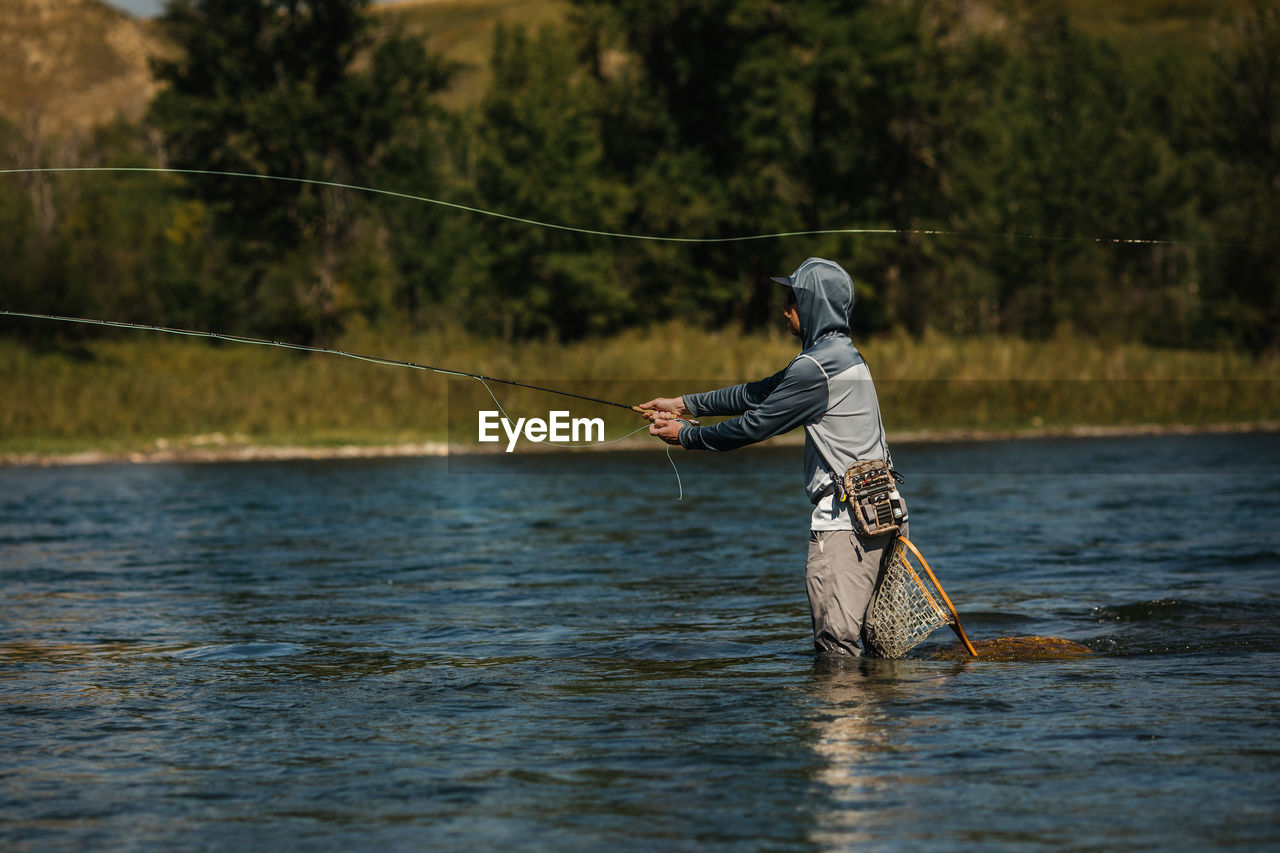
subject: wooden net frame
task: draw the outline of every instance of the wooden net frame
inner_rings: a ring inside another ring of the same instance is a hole
[[[937,628],[947,625],[953,629],[971,655],[977,657],[976,651],[964,632],[955,608],[920,552],[907,538],[899,536],[895,541],[885,563],[864,628],[868,651],[880,657],[900,658],[923,641]]]

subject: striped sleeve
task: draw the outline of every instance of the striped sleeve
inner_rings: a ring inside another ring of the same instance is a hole
[[[773,437],[805,424],[815,422],[826,412],[828,401],[826,376],[817,362],[807,356],[799,356],[780,373],[766,380],[722,390],[733,393],[712,400],[712,404],[746,402],[746,406],[738,416],[711,426],[685,426],[679,433],[680,444],[685,448],[719,451],[732,450]],[[696,414],[716,414],[720,412],[701,409],[699,404],[706,395],[695,395]],[[767,382],[771,386],[757,402],[751,395],[759,395]]]

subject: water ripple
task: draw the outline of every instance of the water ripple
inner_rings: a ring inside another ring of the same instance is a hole
[[[906,661],[814,659],[802,570],[807,521],[794,448],[686,458],[683,504],[631,486],[668,470],[662,451],[482,460],[461,474],[440,460],[0,470],[0,727],[4,849],[377,849],[900,850],[1248,849],[1280,846],[1274,743],[1280,742],[1280,536],[1273,497],[1280,438],[1258,435],[895,447],[913,508],[913,537],[944,582],[975,640],[1033,633],[1084,642],[1099,654],[1067,661],[1015,663],[927,659],[955,639],[942,630]],[[1211,530],[1188,525],[1187,505],[1220,507]],[[1168,476],[1170,458],[1194,472],[1228,466],[1231,477]]]

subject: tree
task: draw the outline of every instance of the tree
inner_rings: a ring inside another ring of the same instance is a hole
[[[579,0],[577,17],[589,68],[596,69],[603,88],[603,169],[635,189],[627,229],[644,234],[677,237],[729,237],[803,228],[798,209],[802,189],[795,180],[796,141],[804,129],[801,82],[792,72],[795,31],[791,6],[757,0],[651,3],[634,0]],[[776,314],[777,294],[766,278],[800,261],[775,240],[738,243],[679,245],[651,243],[627,248],[629,275],[648,290],[647,305],[663,313],[754,325]]]
[[[1213,109],[1209,111],[1212,142],[1221,164],[1217,184],[1215,223],[1219,240],[1243,246],[1221,256],[1218,267],[1219,285],[1205,295],[1212,303],[1214,332],[1256,350],[1275,347],[1280,340],[1280,8],[1275,3],[1254,0],[1229,28],[1227,38],[1216,58],[1218,71]]]
[[[164,134],[169,162],[174,167],[366,185],[393,147],[402,126],[425,112],[432,94],[447,85],[449,70],[419,45],[392,38],[372,48],[365,0],[171,0],[161,22],[182,52],[179,58],[155,63],[156,76],[167,85],[152,105],[151,118]],[[380,307],[359,296],[372,292],[343,279],[343,265],[354,239],[375,239],[377,229],[357,228],[363,203],[350,192],[289,181],[252,181],[214,177],[192,178],[192,192],[209,206],[219,232],[228,239],[235,266],[230,276],[245,302],[246,314],[272,330],[306,335],[333,334],[351,311],[375,311]],[[356,62],[373,51],[364,71]]]
[[[982,61],[985,40],[963,31],[965,3],[840,3],[812,0],[783,4],[754,0],[652,4],[635,0],[578,0],[590,66],[602,70],[612,110],[605,134],[607,167],[639,188],[633,221],[650,233],[707,236],[732,236],[785,231],[866,227],[904,229],[947,227],[958,203],[948,183],[953,147],[990,75]],[[944,296],[931,254],[935,243],[907,234],[895,240],[869,236],[811,239],[799,254],[795,242],[768,241],[645,250],[648,265],[640,267],[669,305],[689,311],[692,302],[713,320],[759,325],[776,315],[776,293],[767,276],[793,267],[804,255],[826,252],[846,259],[862,293],[854,320],[863,331],[900,322],[922,329],[928,315],[926,297]],[[675,283],[690,299],[664,289]]]
[[[474,176],[469,188],[477,206],[539,221],[602,231],[619,231],[626,200],[623,186],[603,173],[597,86],[579,73],[572,47],[560,32],[546,28],[532,38],[524,29],[498,29],[495,36],[493,57],[494,83],[480,106],[474,134]],[[470,227],[471,245],[454,273],[459,310],[480,330],[503,337],[554,334],[569,338],[612,331],[635,317],[635,295],[621,286],[616,272],[615,240],[491,218]]]

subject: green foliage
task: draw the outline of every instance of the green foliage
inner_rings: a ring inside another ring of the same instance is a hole
[[[19,308],[315,339],[370,325],[437,329],[456,324],[506,340],[580,339],[676,318],[708,327],[759,328],[776,323],[778,289],[767,280],[812,254],[838,258],[858,282],[854,331],[1051,338],[1062,334],[1163,345],[1275,349],[1280,321],[1280,12],[1271,0],[1242,0],[1222,12],[1220,46],[1212,61],[1185,59],[1186,35],[1134,49],[1135,29],[1153,5],[1125,17],[1123,40],[1104,25],[1100,3],[1076,18],[1031,4],[804,0],[574,0],[567,27],[496,29],[485,95],[449,109],[440,98],[460,69],[425,48],[430,32],[407,36],[373,26],[365,0],[172,0],[161,22],[178,50],[155,67],[164,84],[144,125],[114,124],[82,139],[60,142],[0,124],[0,155],[16,165],[167,165],[379,187],[581,229],[676,237],[719,237],[818,229],[888,229],[897,233],[699,244],[591,236],[404,200],[288,181],[133,175],[31,175],[0,181],[0,275],[7,303]]]
[[[175,167],[367,185],[379,176],[382,163],[402,155],[398,138],[402,124],[419,120],[430,108],[430,96],[448,83],[449,69],[417,43],[393,37],[376,46],[363,71],[355,63],[370,47],[365,0],[172,0],[161,21],[182,50],[180,59],[155,63],[156,74],[167,86],[154,101],[150,117],[165,135],[167,156]],[[299,182],[195,179],[190,190],[207,205],[235,261],[227,276],[244,305],[243,313],[271,331],[307,337],[334,335],[352,311],[375,316],[390,307],[385,297],[391,288],[345,280],[343,257],[358,248],[364,201],[350,193]]]
[[[85,175],[36,173],[0,183],[0,251],[7,260],[2,275],[7,307],[31,311],[106,317],[143,323],[159,317],[178,326],[208,321],[208,311],[216,308],[218,283],[212,271],[222,247],[209,236],[205,209],[199,202],[183,200],[174,190],[176,181],[125,174],[98,173]],[[56,148],[60,164],[82,165],[145,166],[154,162],[147,135],[131,124],[117,123],[98,127],[88,138]],[[54,151],[33,147],[9,124],[0,126],[0,154],[9,163],[30,163],[35,169],[51,162]],[[82,334],[82,328],[60,330],[68,334]]]
[[[1224,253],[1217,260],[1218,273],[1206,297],[1215,301],[1216,332],[1225,340],[1240,342],[1253,349],[1274,346],[1280,326],[1280,6],[1266,0],[1254,0],[1247,11],[1232,22],[1224,47],[1217,56],[1219,74],[1213,94],[1212,144],[1219,157],[1212,226],[1216,239],[1246,245],[1252,251]]]
[[[515,216],[604,231],[621,230],[625,188],[602,173],[603,150],[597,113],[598,85],[578,73],[572,46],[556,32],[545,29],[532,38],[522,29],[499,28],[495,35],[493,88],[480,105],[474,144],[474,179],[469,188],[477,205]],[[610,242],[562,230],[535,228],[520,222],[488,220],[472,230],[474,244],[456,269],[457,303],[474,328],[505,337],[556,334],[574,338],[613,330],[635,315],[634,295],[618,286]]]
[[[981,218],[977,227],[994,232],[1035,235],[1043,239],[1010,243],[992,250],[990,264],[1003,273],[996,301],[1001,323],[1037,336],[1048,336],[1065,324],[1084,325],[1085,318],[1076,311],[1099,303],[1119,277],[1111,262],[1123,253],[1080,238],[1122,236],[1145,238],[1165,236],[1165,229],[1135,231],[1139,223],[1130,215],[1132,207],[1147,204],[1135,182],[1140,182],[1151,140],[1134,134],[1119,58],[1105,43],[1074,31],[1064,17],[1028,20],[1026,48],[1011,54],[999,79],[994,106],[986,110],[977,129],[986,157],[967,157],[966,189],[984,202],[975,211]]]
[[[252,346],[214,346],[205,341],[136,334],[122,339],[87,341],[76,351],[33,352],[13,341],[0,340],[0,384],[9,396],[0,413],[0,454],[96,451],[220,451],[239,445],[391,445],[409,442],[474,440],[474,410],[458,404],[459,397],[492,407],[482,385],[418,371],[380,367],[333,356],[309,356]],[[859,344],[876,369],[878,391],[896,432],[994,430],[1028,433],[1086,425],[1204,425],[1277,421],[1280,415],[1276,362],[1233,354],[1168,351],[1133,345],[1106,346],[1064,337],[1037,343],[995,337],[960,339],[930,335],[923,338],[900,336],[863,339]],[[334,342],[342,349],[537,381],[606,399],[641,401],[668,390],[673,375],[711,387],[767,374],[794,354],[793,340],[777,335],[714,332],[678,323],[573,343],[530,341],[516,347],[495,346],[492,338],[451,329],[413,335],[385,326],[351,330]],[[492,390],[513,416],[546,416],[548,395],[495,384]],[[608,439],[619,438],[644,424],[628,411],[600,408]],[[639,434],[636,443],[660,455],[651,439]],[[450,414],[464,433],[446,431]]]
[[[794,176],[793,141],[805,117],[791,104],[800,88],[784,71],[791,33],[782,8],[764,2],[652,2],[581,2],[580,28],[594,54],[588,57],[588,66],[603,70],[617,53],[629,58],[620,74],[603,74],[605,168],[634,190],[634,203],[627,219],[629,231],[662,236],[724,237],[803,228],[796,209],[801,193]],[[717,324],[733,321],[753,326],[776,314],[775,287],[759,285],[763,274],[794,266],[777,242],[696,246],[649,245],[622,247],[633,289],[647,289],[650,308]]]
[[[1274,144],[1275,65],[1266,8],[1260,4],[1241,28],[1212,93],[1205,97],[1198,68],[1162,57],[1124,58],[1104,39],[1082,33],[1065,16],[955,2],[832,4],[811,0],[783,5],[757,2],[647,4],[628,0],[579,0],[583,43],[595,52],[587,67],[606,68],[611,53],[630,57],[609,81],[614,108],[606,141],[610,167],[632,186],[643,187],[634,219],[653,230],[672,224],[689,234],[692,223],[653,215],[673,209],[672,197],[706,199],[709,210],[695,222],[701,235],[811,228],[898,228],[900,236],[814,240],[803,254],[831,253],[851,269],[862,293],[852,322],[860,332],[902,326],[918,334],[929,327],[953,334],[1012,332],[1041,338],[1065,328],[1092,336],[1132,336],[1168,345],[1244,339],[1255,349],[1276,343],[1275,235],[1262,233],[1277,195],[1265,152]],[[772,315],[772,293],[764,272],[789,269],[800,257],[782,258],[780,245],[737,244],[732,249],[650,250],[630,270],[696,294],[701,313],[754,325]],[[1221,263],[1196,247],[1105,240],[1205,240],[1234,217],[1241,223],[1228,239],[1252,246]],[[1245,139],[1224,109],[1245,97],[1238,110],[1257,120],[1249,151],[1231,151]],[[936,230],[978,233],[954,238],[918,233]],[[998,234],[1026,235],[1033,239],[991,239]]]

